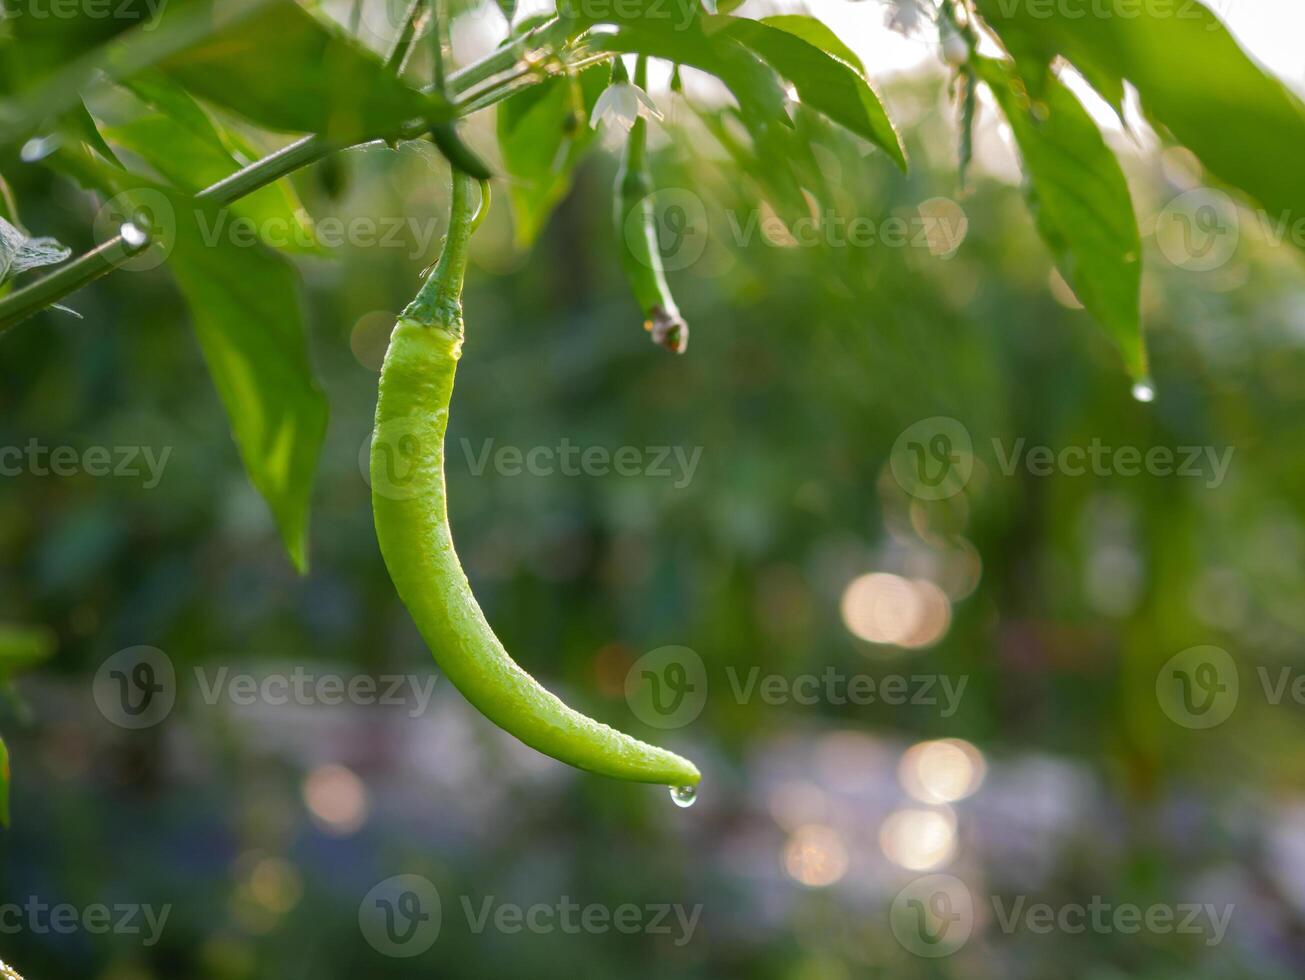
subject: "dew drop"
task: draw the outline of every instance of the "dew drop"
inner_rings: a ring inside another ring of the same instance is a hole
[[[134,249],[140,249],[147,245],[150,239],[148,233],[138,225],[130,221],[122,224],[119,229],[119,233],[128,246]]]
[[[1155,390],[1153,384],[1148,380],[1143,380],[1134,384],[1131,392],[1134,399],[1139,402],[1144,403],[1149,403],[1153,401],[1155,397]]]
[[[672,800],[678,807],[687,808],[693,805],[697,798],[697,788],[693,786],[678,786],[669,788],[670,795]]]

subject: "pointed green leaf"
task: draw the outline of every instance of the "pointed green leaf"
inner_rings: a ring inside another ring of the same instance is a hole
[[[51,157],[52,165],[86,187],[115,198],[115,207],[124,214],[139,212],[152,217],[154,241],[150,248],[163,254],[189,306],[202,353],[229,419],[233,436],[250,481],[268,503],[288,553],[299,571],[307,570],[307,530],[312,484],[327,422],[328,408],[309,361],[307,340],[298,298],[298,278],[288,261],[257,242],[246,247],[213,232],[222,219],[219,206],[145,183],[143,179],[106,163],[82,149],[67,146]]]
[[[226,107],[260,125],[276,131],[313,132],[346,142],[394,130],[412,120],[449,121],[453,113],[446,99],[411,88],[385,67],[381,58],[336,27],[321,20],[289,0],[281,0],[236,24],[219,26],[209,37],[167,58],[160,66],[197,96]]]
[[[13,20],[20,39],[10,42],[0,67],[9,71],[9,97],[0,100],[0,146],[26,138],[38,126],[75,108],[86,88],[105,79],[118,80],[148,68],[210,35],[219,24],[223,30],[238,30],[267,5],[283,6],[291,0],[171,0],[161,5],[152,0],[123,0],[111,18],[92,10],[89,4],[71,5],[71,17],[46,18],[22,17]],[[126,9],[129,15],[118,17],[116,11]]]
[[[723,25],[727,32],[759,55],[794,86],[804,105],[811,106],[850,130],[884,149],[901,169],[906,170],[906,155],[899,137],[880,100],[867,81],[859,59],[824,25],[810,16],[788,15],[758,21],[736,18],[714,18],[711,23]]]
[[[328,406],[310,364],[295,272],[287,262],[262,246],[239,247],[225,240],[208,243],[201,221],[211,228],[218,212],[192,199],[176,197],[176,239],[168,264],[189,305],[199,343],[231,424],[232,433],[251,481],[269,504],[290,557],[300,572],[307,569],[307,531],[312,485],[327,422]]]
[[[112,142],[134,153],[181,190],[195,193],[240,169],[241,163],[233,157],[227,145],[233,138],[218,129],[215,123],[185,91],[162,76],[141,84],[132,83],[128,86],[153,108],[128,120],[105,128],[105,133]],[[323,250],[316,244],[312,223],[288,180],[284,179],[261,188],[230,205],[231,212],[248,220],[265,244],[293,253],[322,254]]]
[[[1037,103],[1030,101],[1022,85],[1008,65],[980,58],[976,65],[982,80],[988,85],[1010,125],[1022,159],[1028,200],[1041,236],[1050,249],[1061,272],[1089,313],[1106,329],[1123,354],[1128,371],[1138,380],[1146,375],[1146,358],[1140,319],[1141,243],[1134,211],[1123,171],[1088,113],[1068,89],[1053,77],[1045,79]]]
[[[1109,99],[1128,81],[1136,88],[1146,114],[1192,150],[1217,177],[1240,188],[1276,214],[1305,214],[1305,105],[1279,81],[1265,73],[1244,51],[1215,15],[1198,0],[1166,5],[1137,4],[1134,0],[1106,0],[1099,15],[1078,17],[1052,3],[1034,13],[1031,4],[1000,0],[979,0],[980,11],[1010,47],[1041,49],[1045,55],[1063,54]]]
[[[597,51],[638,54],[665,59],[694,67],[718,77],[727,87],[738,103],[741,114],[750,129],[756,131],[779,124],[791,126],[787,111],[787,97],[775,73],[745,46],[724,31],[707,32],[700,17],[685,25],[666,19],[649,18],[624,23],[610,32],[593,35],[591,45]]]
[[[864,65],[858,56],[822,21],[810,15],[798,14],[768,16],[760,19],[760,23],[783,30],[800,38],[817,47],[855,69],[858,74],[865,76],[866,72]]]
[[[83,140],[108,161],[120,167],[122,164],[104,138],[85,104],[80,100],[65,118],[67,130],[77,138]]]

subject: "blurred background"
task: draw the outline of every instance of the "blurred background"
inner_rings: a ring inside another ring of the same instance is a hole
[[[471,710],[439,674],[388,580],[374,539],[364,458],[387,331],[437,250],[448,174],[429,145],[359,149],[295,175],[297,189],[316,219],[375,219],[394,233],[301,260],[313,352],[333,413],[314,497],[311,574],[294,575],[264,504],[246,480],[180,300],[165,270],[118,273],[71,297],[83,319],[46,312],[0,344],[0,446],[76,450],[66,475],[24,462],[0,476],[0,622],[49,627],[58,651],[0,712],[13,763],[13,822],[0,844],[0,954],[31,980],[392,976],[903,977],[1292,977],[1305,969],[1305,772],[1300,751],[1305,590],[1305,278],[1289,234],[1206,187],[1191,157],[1115,126],[1146,242],[1144,312],[1155,382],[1154,401],[1135,399],[1117,353],[1053,270],[1025,209],[1007,136],[985,112],[969,187],[957,186],[955,116],[934,50],[862,3],[864,29],[920,51],[880,79],[915,166],[909,178],[858,140],[803,112],[827,190],[808,225],[773,211],[707,133],[711,93],[654,94],[667,118],[653,130],[664,247],[692,341],[679,359],[650,345],[619,271],[610,220],[613,153],[592,154],[534,250],[518,249],[503,192],[476,239],[466,295],[467,339],[449,427],[448,476],[454,537],[486,614],[518,661],[580,710],[697,760],[705,776],[696,804],[680,809],[663,790],[584,775],[524,748]],[[8,171],[29,226],[85,249],[97,202],[39,167]],[[102,697],[113,658],[128,674],[143,655],[172,678],[168,711],[138,728]],[[408,946],[368,921],[366,906],[402,911],[425,880],[440,905]],[[1269,5],[1225,14],[1266,62],[1282,57]],[[913,464],[954,461],[965,477],[936,494]],[[130,928],[91,929],[84,911],[136,908]],[[567,446],[626,454],[626,472],[565,456]],[[1112,925],[1075,930],[1062,912],[1097,902]],[[1170,910],[1136,930],[1109,916],[1123,907]],[[470,142],[493,158],[492,112],[467,127]],[[92,448],[107,448],[131,473],[93,476]],[[511,909],[551,908],[550,927],[512,926]],[[1127,448],[1173,450],[1170,466],[1125,461]],[[55,928],[40,905],[78,909],[81,927]],[[574,931],[559,926],[567,904],[599,911]],[[596,926],[630,905],[638,927]],[[1046,929],[1028,910],[1044,903],[1061,922]],[[1098,445],[1101,467],[1068,465]]]

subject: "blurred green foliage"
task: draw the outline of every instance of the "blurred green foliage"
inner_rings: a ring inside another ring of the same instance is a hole
[[[350,151],[347,187],[323,164],[297,175],[295,189],[317,220],[406,222],[391,244],[342,245],[329,259],[302,258],[313,356],[333,410],[313,499],[312,574],[297,578],[243,469],[176,288],[164,271],[116,273],[73,297],[82,320],[48,312],[0,341],[0,446],[171,448],[162,479],[6,474],[0,500],[0,621],[49,624],[59,639],[52,664],[21,686],[33,717],[2,729],[14,752],[15,826],[0,838],[0,901],[171,903],[161,942],[146,948],[135,935],[5,933],[3,951],[30,980],[78,977],[480,976],[1043,977],[1073,968],[1082,977],[1287,977],[1299,971],[1303,911],[1275,842],[1300,819],[1299,706],[1267,704],[1252,677],[1300,661],[1305,560],[1300,253],[1262,237],[1249,211],[1228,264],[1201,275],[1171,265],[1146,235],[1143,302],[1158,398],[1135,402],[1115,351],[1054,276],[986,116],[971,193],[955,188],[955,131],[940,77],[888,88],[913,173],[805,111],[797,118],[826,191],[814,208],[911,228],[906,245],[800,244],[736,164],[702,135],[732,125],[709,108],[705,125],[680,104],[655,161],[659,182],[707,224],[700,255],[672,275],[694,342],[682,359],[652,348],[622,287],[608,221],[613,159],[593,156],[531,253],[518,252],[501,202],[479,235],[466,298],[468,334],[449,431],[451,521],[475,589],[508,650],[582,709],[645,738],[663,735],[632,719],[621,688],[637,656],[666,643],[692,647],[708,666],[709,701],[697,721],[667,738],[705,758],[703,800],[677,811],[659,790],[595,780],[515,749],[444,689],[426,718],[315,708],[243,714],[205,703],[192,669],[287,664],[374,674],[434,670],[379,561],[361,464],[386,332],[436,247],[419,222],[442,214],[446,171],[427,144]],[[966,738],[985,753],[992,777],[979,797],[956,805],[962,848],[952,870],[998,893],[1035,889],[1044,900],[1189,901],[1213,892],[1239,902],[1233,933],[1215,949],[1190,936],[1004,935],[994,927],[947,961],[910,957],[888,931],[887,904],[912,874],[884,864],[877,837],[881,810],[894,804],[896,754],[918,738]],[[852,867],[842,883],[809,889],[784,872],[785,827],[772,804],[777,777],[807,779],[829,797],[864,774],[820,761],[849,734],[883,750],[888,782],[846,799]],[[869,570],[931,577],[978,555],[982,571],[935,647],[911,653],[857,642],[839,614],[845,585]],[[553,901],[564,894],[584,903],[702,903],[702,929],[684,946],[663,935],[474,934],[460,900]],[[725,672],[815,674],[838,671],[967,676],[966,696],[953,718],[919,706],[738,703]],[[1235,447],[1228,478],[1005,474],[1000,457],[1020,440],[1039,446]],[[509,475],[472,465],[485,446],[556,447],[564,437],[577,446],[701,448],[693,479]],[[1230,721],[1208,733],[1175,726],[1156,704],[1156,672],[1174,653],[1201,642],[1227,647],[1243,667],[1244,702]],[[411,961],[379,957],[357,929],[358,901],[376,881],[401,872],[428,876],[444,896],[444,930],[432,950]],[[111,653],[141,643],[163,649],[176,665],[182,693],[167,724],[136,733],[112,727],[93,705],[92,678]],[[887,460],[905,428],[933,415],[958,419],[973,437],[977,473],[962,495],[935,504],[912,499],[892,479]],[[7,170],[29,226],[82,250],[95,203],[42,169]],[[354,834],[326,833],[301,798],[304,775],[327,763],[349,766],[369,789],[369,817]],[[1125,161],[1143,227],[1197,179],[1173,153]],[[1048,759],[1091,788],[1092,806],[1073,811],[1065,781],[997,779]],[[924,215],[961,212],[966,236],[930,240]]]

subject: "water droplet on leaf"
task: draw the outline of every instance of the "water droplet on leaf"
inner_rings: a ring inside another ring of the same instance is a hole
[[[1132,396],[1136,401],[1144,403],[1149,403],[1153,401],[1155,397],[1155,390],[1153,384],[1148,380],[1143,380],[1134,384],[1132,388]]]
[[[128,246],[137,250],[142,248],[148,244],[150,240],[149,233],[136,224],[130,221],[122,224],[119,229],[119,233]]]
[[[670,788],[670,795],[673,801],[678,807],[685,808],[692,806],[697,798],[697,788],[693,786],[679,786]]]

